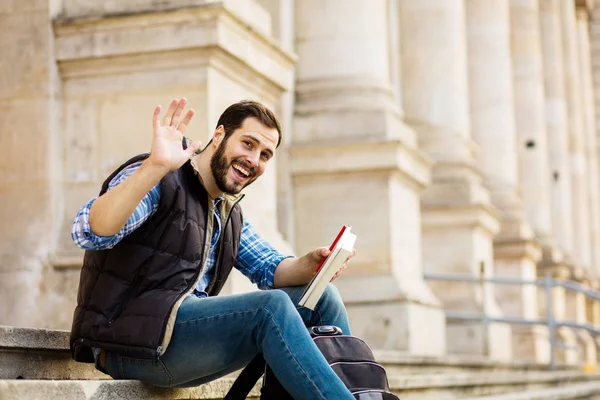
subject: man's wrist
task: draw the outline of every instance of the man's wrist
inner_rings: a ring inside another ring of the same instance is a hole
[[[165,167],[164,165],[160,165],[155,163],[149,158],[145,160],[140,166],[139,171],[143,173],[158,183],[162,178],[168,174],[169,168]]]

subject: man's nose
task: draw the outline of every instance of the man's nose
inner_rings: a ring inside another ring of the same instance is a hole
[[[251,167],[257,167],[259,162],[260,154],[255,152],[252,152],[248,154],[247,153],[246,160]]]

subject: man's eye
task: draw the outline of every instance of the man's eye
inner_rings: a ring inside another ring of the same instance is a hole
[[[242,143],[248,147],[251,147],[251,143],[248,141],[245,141]]]

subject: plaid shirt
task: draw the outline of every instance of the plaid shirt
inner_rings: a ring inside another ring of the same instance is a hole
[[[90,207],[97,197],[92,199],[79,210],[73,222],[71,236],[77,246],[86,250],[103,250],[112,248],[126,236],[139,227],[157,211],[160,199],[160,183],[151,189],[138,205],[132,215],[121,230],[113,236],[102,237],[95,234],[91,231],[89,221]],[[286,257],[274,249],[258,234],[250,223],[244,220],[241,236],[239,249],[235,267],[239,270],[261,289],[273,289],[274,277],[274,272],[278,264]],[[207,297],[205,290],[214,272],[216,257],[216,246],[222,229],[220,213],[218,205],[223,199],[218,197],[215,201],[214,214],[214,225],[209,254],[203,275],[196,288],[195,294],[200,297]],[[114,177],[109,184],[109,190],[123,181],[139,168],[141,161],[127,167]]]

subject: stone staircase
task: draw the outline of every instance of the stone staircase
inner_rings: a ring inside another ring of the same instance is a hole
[[[233,381],[230,376],[196,388],[186,389],[166,389],[153,387],[137,381],[115,381],[95,370],[91,364],[76,363],[70,359],[68,348],[68,332],[39,329],[0,327],[0,400],[35,399],[53,400],[90,399],[98,400],[129,399],[190,399],[215,400],[222,399]],[[398,352],[376,351],[376,357],[387,369],[391,388],[404,400],[417,399],[482,399],[497,400],[520,399],[524,400],[551,399],[600,399],[600,373],[585,373],[577,369],[564,367],[554,371],[548,371],[543,366],[528,364],[505,364],[477,358],[453,357],[438,358],[409,356]],[[254,388],[251,399],[258,399],[258,389]]]

